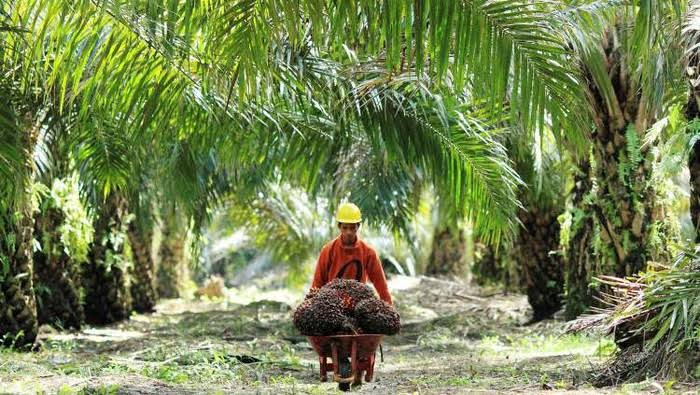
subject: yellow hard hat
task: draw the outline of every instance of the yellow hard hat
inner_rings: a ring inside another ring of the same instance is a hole
[[[336,218],[338,222],[343,223],[359,223],[362,221],[361,216],[361,212],[359,208],[355,204],[351,203],[342,203],[338,208]]]

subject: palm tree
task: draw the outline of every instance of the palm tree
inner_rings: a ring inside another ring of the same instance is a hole
[[[605,240],[609,247],[602,251],[603,255],[613,263],[612,270],[619,275],[630,275],[644,269],[647,257],[646,246],[650,223],[661,219],[655,215],[653,189],[646,185],[650,177],[651,160],[641,148],[642,134],[658,118],[658,109],[636,93],[639,88],[630,66],[617,59],[623,56],[616,29],[612,28],[602,37],[604,41],[594,54],[598,58],[590,62],[597,66],[603,65],[604,69],[596,76],[590,71],[592,79],[591,94],[599,100],[594,103],[596,110],[596,129],[594,133],[593,156],[596,165],[593,169],[595,178],[598,183],[598,192],[592,208]]]
[[[37,333],[36,302],[33,285],[32,244],[33,233],[32,208],[30,193],[35,171],[32,155],[38,132],[34,116],[18,99],[19,95],[14,87],[3,83],[0,87],[0,106],[3,110],[3,128],[0,136],[6,179],[11,182],[3,182],[2,195],[6,199],[0,202],[0,227],[4,236],[0,244],[0,261],[2,261],[2,274],[0,278],[0,289],[2,289],[0,334],[5,344],[15,344],[19,346],[33,343]]]
[[[591,134],[591,149],[589,158],[578,158],[579,167],[573,194],[572,227],[567,251],[569,256],[567,314],[572,318],[589,299],[587,287],[591,274],[591,254],[597,255],[600,264],[595,264],[595,273],[614,273],[620,276],[631,275],[645,269],[647,260],[653,259],[659,253],[652,241],[663,234],[655,233],[664,220],[664,210],[657,198],[656,186],[651,182],[654,159],[653,148],[656,142],[645,137],[646,132],[660,119],[665,108],[678,98],[679,80],[676,66],[679,54],[677,21],[683,6],[673,1],[661,1],[653,3],[625,4],[608,4],[596,13],[577,13],[572,24],[562,19],[570,34],[570,40],[581,62],[585,78],[594,127]],[[593,252],[590,246],[599,246]]]
[[[81,276],[85,287],[85,315],[87,323],[96,324],[103,324],[115,322],[127,318],[131,311],[131,299],[127,280],[128,266],[132,263],[126,258],[124,250],[129,247],[126,233],[128,222],[127,201],[117,192],[111,192],[104,203],[98,207],[99,213],[94,225],[95,231],[93,244],[89,256],[88,262],[82,266]]]
[[[49,324],[64,328],[80,328],[84,320],[84,312],[81,297],[82,290],[80,274],[80,266],[87,261],[88,247],[92,240],[92,224],[78,196],[77,178],[73,176],[55,180],[42,198],[38,211],[34,217],[35,224],[34,235],[41,248],[34,250],[33,258],[34,264],[34,284],[37,302],[37,312],[39,324]]]
[[[533,310],[533,320],[538,321],[550,317],[561,308],[564,291],[564,263],[560,248],[560,229],[559,216],[564,207],[565,187],[570,166],[557,149],[551,134],[543,132],[542,136],[546,141],[537,141],[533,144],[528,144],[527,137],[515,134],[509,144],[511,155],[517,163],[517,170],[527,185],[522,186],[519,194],[523,207],[517,212],[521,227],[511,246],[507,246],[513,251],[512,258],[519,275],[521,286],[528,296],[528,300]]]
[[[80,265],[87,260],[87,245],[91,242],[92,226],[85,208],[79,197],[79,183],[71,165],[70,145],[68,141],[70,120],[54,112],[50,105],[40,110],[44,114],[34,154],[34,160],[37,170],[33,187],[35,198],[38,204],[33,213],[34,229],[34,238],[38,243],[38,247],[33,248],[34,280],[39,324],[52,324],[61,327],[70,327],[79,328],[84,319],[81,297]]]
[[[18,80],[11,78],[4,78],[0,85],[0,149],[0,160],[3,165],[1,172],[5,181],[0,188],[0,227],[4,236],[0,244],[0,261],[2,261],[2,274],[0,278],[2,320],[0,324],[0,335],[4,344],[11,344],[19,346],[32,343],[37,335],[37,321],[36,302],[33,284],[33,273],[32,250],[33,228],[31,190],[36,171],[33,156],[42,119],[39,110],[42,106],[41,101],[34,97],[25,98]],[[8,70],[7,58],[16,55],[19,48],[4,37],[0,41],[0,69]],[[2,29],[10,34],[16,34],[21,31],[3,18]]]
[[[601,281],[610,288],[604,299],[609,303],[597,314],[581,320],[575,325],[581,329],[598,328],[613,334],[622,351],[611,360],[609,367],[598,380],[602,386],[610,382],[637,380],[641,371],[647,377],[685,376],[697,362],[693,349],[697,346],[693,334],[697,319],[694,313],[684,313],[696,311],[693,298],[696,294],[697,252],[687,246],[681,250],[676,259],[663,262],[652,270],[630,279],[606,277]],[[676,78],[684,79],[689,92],[686,99],[682,94],[675,95],[673,104],[679,107],[683,105],[688,123],[683,127],[656,128],[647,134],[646,141],[654,142],[664,140],[664,160],[678,165],[677,157],[683,158],[688,154],[687,161],[690,172],[690,213],[694,228],[694,244],[698,242],[699,202],[698,196],[700,175],[699,157],[700,147],[697,142],[698,94],[697,72],[698,15],[699,3],[689,0],[683,28],[673,29],[674,49],[684,48],[684,63],[679,62],[672,70]],[[634,368],[629,368],[630,359],[634,359]],[[677,4],[679,10],[683,11],[685,4]],[[667,119],[674,116],[673,111],[668,111]]]
[[[124,154],[119,149],[118,141],[106,126],[116,119],[130,119],[128,109],[144,108],[145,103],[135,106],[135,95],[125,95],[118,112],[122,118],[112,116],[115,100],[99,101],[107,92],[125,89],[124,81],[99,79],[101,71],[113,68],[114,63],[100,62],[129,38],[126,31],[117,29],[111,30],[113,40],[103,40],[99,26],[105,26],[104,17],[92,15],[97,20],[71,13],[71,5],[59,2],[44,4],[32,2],[2,2],[2,57],[0,67],[3,71],[2,140],[2,173],[9,182],[2,185],[3,225],[7,238],[3,243],[3,253],[6,269],[2,277],[3,309],[6,313],[0,333],[11,340],[19,333],[25,337],[16,344],[32,342],[36,332],[36,313],[32,283],[31,241],[34,224],[30,203],[30,188],[35,178],[34,153],[39,133],[49,114],[53,114],[53,119],[65,118],[71,126],[62,132],[70,134],[76,158],[81,164],[84,185],[92,185],[93,181],[100,180],[103,191],[108,192],[123,182]],[[143,76],[153,72],[153,64],[140,70],[132,68],[132,86],[143,89]],[[143,44],[131,54],[138,56],[147,45]],[[59,21],[55,17],[63,12],[67,19]],[[139,126],[143,126],[149,120],[141,116]],[[47,59],[62,60],[53,62],[49,69]],[[81,6],[94,6],[84,1]],[[17,217],[12,212],[23,213]],[[79,39],[83,45],[76,46]]]

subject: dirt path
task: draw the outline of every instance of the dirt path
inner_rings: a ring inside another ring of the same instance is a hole
[[[42,351],[35,353],[0,352],[0,392],[65,394],[86,393],[108,394],[183,393],[299,393],[322,394],[336,391],[336,383],[319,383],[317,358],[304,337],[298,335],[291,325],[291,309],[303,295],[259,293],[247,290],[231,298],[265,299],[252,303],[167,301],[159,305],[158,313],[146,316],[137,315],[127,322],[104,328],[87,329],[79,333],[46,333]],[[391,284],[403,322],[402,333],[384,341],[384,362],[377,363],[374,381],[353,389],[354,394],[541,393],[568,392],[581,394],[659,392],[665,383],[648,382],[596,390],[586,383],[586,375],[615,350],[609,339],[562,334],[563,323],[553,321],[525,327],[529,311],[525,298],[519,295],[484,295],[478,290],[438,279],[395,277]],[[682,392],[695,390],[690,386],[676,386]]]

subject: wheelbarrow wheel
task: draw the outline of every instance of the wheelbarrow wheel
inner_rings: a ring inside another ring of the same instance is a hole
[[[346,378],[351,375],[351,365],[349,360],[342,358],[339,362],[339,372],[341,377]],[[345,392],[349,391],[351,387],[351,383],[338,383],[338,390]]]

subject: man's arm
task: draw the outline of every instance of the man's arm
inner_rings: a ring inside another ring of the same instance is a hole
[[[320,288],[328,282],[328,270],[330,262],[329,261],[329,248],[325,247],[321,250],[317,263],[314,276],[311,288]]]
[[[380,261],[377,256],[376,252],[370,251],[369,263],[367,270],[369,279],[373,284],[379,295],[382,300],[390,304],[393,304],[391,296],[389,292],[384,271]]]

